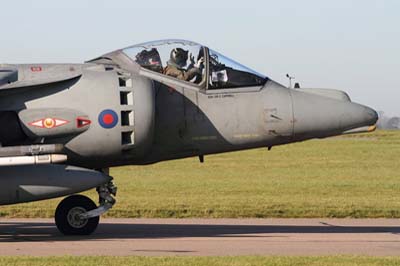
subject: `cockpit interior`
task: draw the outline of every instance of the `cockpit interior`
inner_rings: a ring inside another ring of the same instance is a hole
[[[181,40],[162,40],[135,45],[122,50],[124,53],[143,68],[157,73],[199,86],[200,88],[209,90],[246,87],[263,86],[269,78],[252,70],[204,46],[193,42]]]

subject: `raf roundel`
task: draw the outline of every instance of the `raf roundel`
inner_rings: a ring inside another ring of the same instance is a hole
[[[113,128],[117,125],[118,121],[118,116],[116,112],[112,110],[103,110],[99,115],[99,116],[98,120],[100,125],[104,128],[109,129]]]

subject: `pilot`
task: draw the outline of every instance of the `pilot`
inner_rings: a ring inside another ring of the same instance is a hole
[[[157,49],[154,48],[150,50],[144,50],[137,54],[136,57],[136,62],[142,66],[143,67],[156,72],[161,73],[163,72],[163,66],[162,68],[161,58]]]
[[[164,74],[170,76],[186,81],[190,81],[196,83],[201,82],[202,78],[202,66],[205,58],[201,57],[195,64],[194,60],[194,56],[190,58],[191,63],[187,69],[183,68],[186,66],[188,58],[188,51],[180,48],[176,48],[171,51],[170,58],[171,59],[167,62],[167,66],[164,70]]]

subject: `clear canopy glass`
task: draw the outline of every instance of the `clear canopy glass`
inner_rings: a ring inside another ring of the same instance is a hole
[[[158,41],[141,44],[128,48],[122,51],[144,68],[176,78],[181,80],[198,84],[203,80],[205,75],[204,58],[204,47],[196,43],[178,40],[167,40],[163,41]]]
[[[142,67],[146,69],[184,81],[193,83],[208,89],[217,89],[256,86],[263,85],[266,81],[266,77],[230,59],[199,44],[193,42],[182,40],[162,40],[140,44],[126,48],[122,51]]]
[[[264,85],[266,81],[266,77],[216,52],[212,50],[209,50],[209,71],[210,75],[209,84],[209,88],[212,89],[230,88],[245,87]]]

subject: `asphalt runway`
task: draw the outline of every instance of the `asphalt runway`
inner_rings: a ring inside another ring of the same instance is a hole
[[[52,219],[0,219],[0,255],[29,255],[33,256],[86,255],[186,255],[194,256],[233,255],[336,255],[341,254],[383,256],[400,256],[400,220],[394,219],[102,219],[99,227],[94,235],[85,237],[66,237],[58,233]]]

